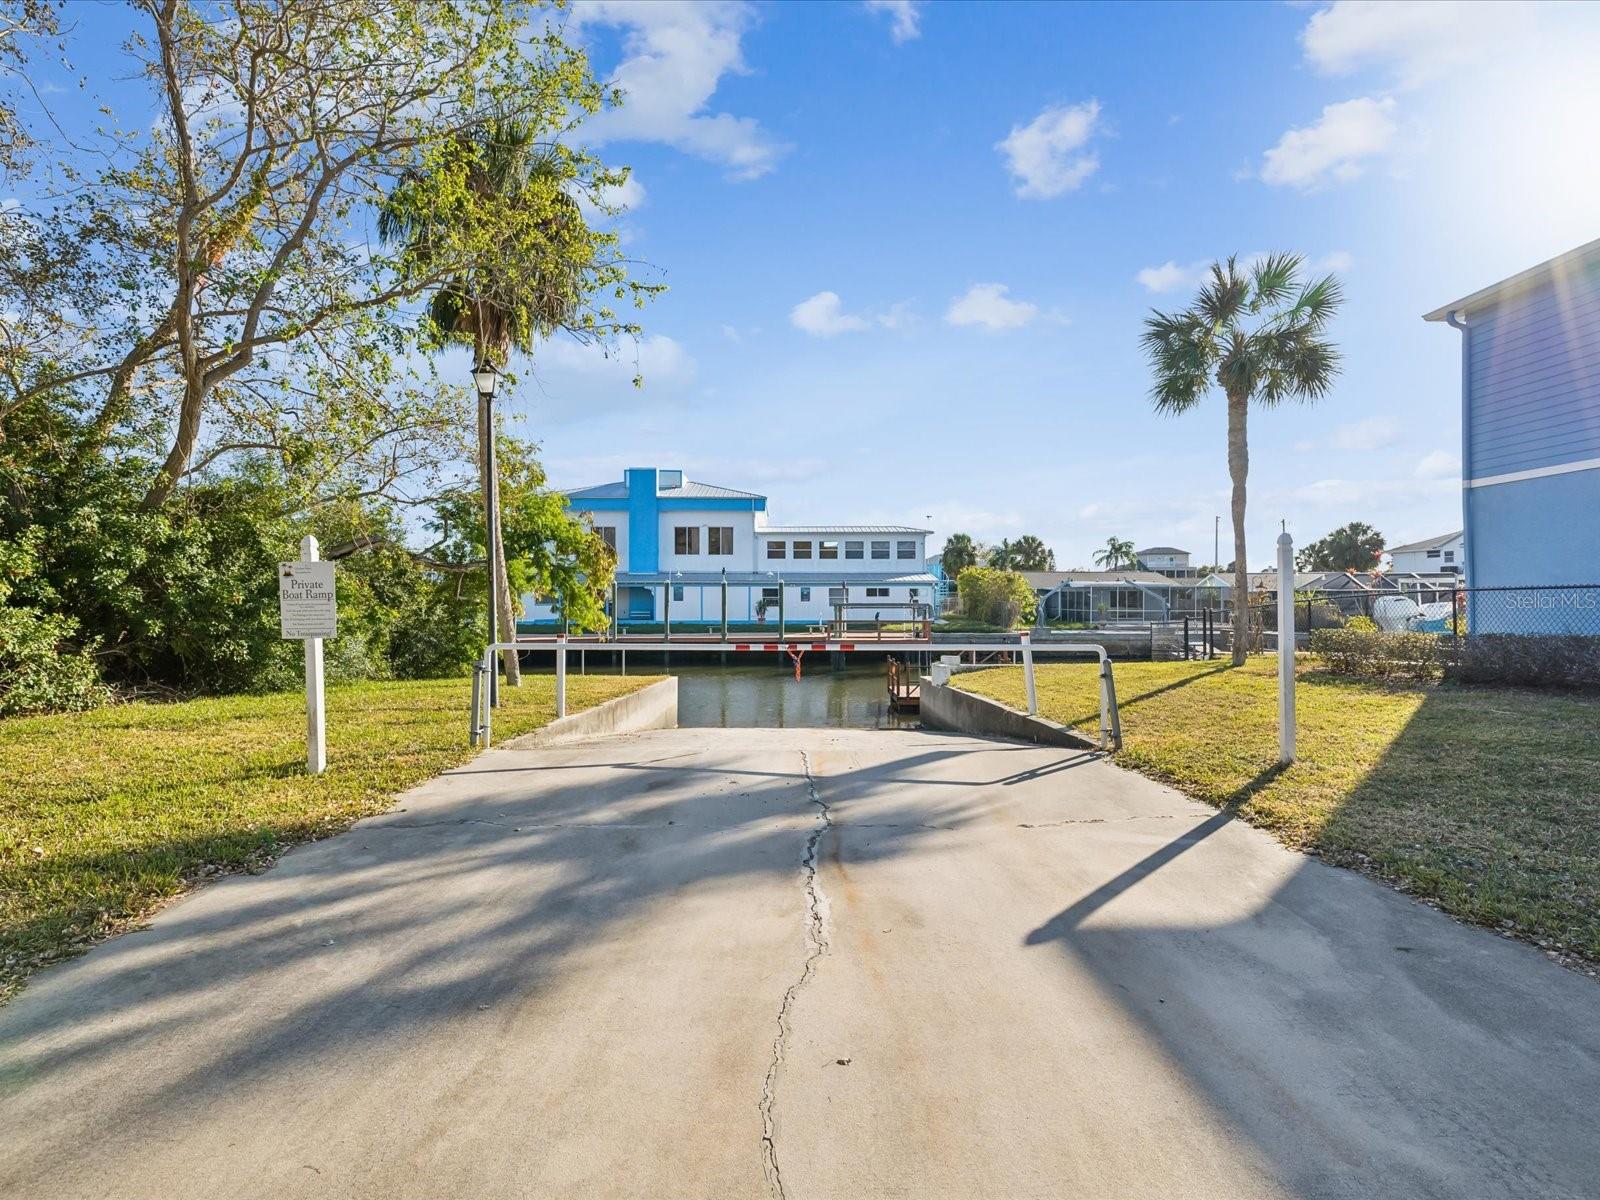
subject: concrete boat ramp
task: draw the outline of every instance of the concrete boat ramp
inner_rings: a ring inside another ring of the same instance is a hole
[[[1061,1197],[1592,1197],[1600,1193],[1600,988],[1521,946],[1460,924],[1361,878],[1285,851],[1263,834],[1085,752],[913,731],[678,729],[487,754],[405,796],[398,810],[288,855],[273,871],[205,887],[139,931],[42,975],[0,1015],[0,1195],[12,1197]]]

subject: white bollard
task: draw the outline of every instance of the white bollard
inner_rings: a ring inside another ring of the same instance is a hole
[[[566,696],[567,650],[565,635],[558,635],[555,656],[556,699],[556,719],[563,718],[566,714]]]
[[[316,774],[324,773],[326,764],[323,638],[303,638],[307,708],[307,765],[309,773]],[[301,560],[307,562],[319,562],[319,546],[316,538],[308,534],[300,544]]]
[[[1279,670],[1279,760],[1283,765],[1295,761],[1296,734],[1295,655],[1296,644],[1294,590],[1294,553],[1292,537],[1284,530],[1278,540],[1278,648]]]
[[[1033,654],[1030,635],[1027,631],[1023,631],[1020,636],[1024,669],[1028,712],[1029,716],[1037,716],[1038,710]]]

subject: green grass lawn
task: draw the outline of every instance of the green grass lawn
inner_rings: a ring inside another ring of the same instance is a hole
[[[1302,661],[1297,686],[1298,762],[1277,771],[1276,659],[1257,657],[1238,670],[1222,662],[1119,663],[1114,667],[1125,743],[1116,760],[1217,806],[1233,806],[1241,817],[1331,861],[1367,871],[1462,918],[1515,934],[1560,954],[1600,965],[1600,698],[1573,693],[1425,685],[1397,686],[1333,677]],[[1041,665],[1036,683],[1041,714],[1094,734],[1098,728],[1096,668],[1091,664]],[[1006,668],[956,676],[956,686],[1025,708],[1020,669]]]
[[[395,794],[471,757],[466,731],[470,680],[377,683],[330,688],[327,700],[327,772],[318,778],[305,774],[305,701],[302,693],[220,698],[169,704],[132,703],[86,713],[0,720],[0,1001],[10,995],[34,969],[139,923],[198,879],[238,869],[258,870],[289,845],[337,833],[359,818],[384,811]],[[495,742],[538,728],[554,718],[554,679],[534,674],[519,688],[504,688],[494,722]],[[648,676],[572,676],[568,676],[568,711],[578,711],[654,681]]]

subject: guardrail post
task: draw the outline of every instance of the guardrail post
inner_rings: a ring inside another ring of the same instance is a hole
[[[1028,712],[1030,716],[1038,716],[1038,708],[1032,644],[1029,632],[1022,631],[1020,637],[1025,678]]]
[[[567,647],[565,636],[558,636],[555,654],[556,719],[563,718],[566,714]]]
[[[495,650],[492,642],[485,653],[481,666],[485,677],[485,683],[482,692],[484,702],[481,721],[482,745],[486,748],[492,744],[492,730],[493,706],[490,686],[495,668]]]
[[[479,744],[481,732],[480,724],[483,675],[481,663],[474,662],[473,667],[471,694],[471,705],[469,715],[469,733],[470,745],[475,747]]]
[[[1113,672],[1110,658],[1102,653],[1100,660],[1101,692],[1101,723],[1102,747],[1117,750],[1122,749],[1122,739],[1120,727],[1120,716],[1117,705]]]

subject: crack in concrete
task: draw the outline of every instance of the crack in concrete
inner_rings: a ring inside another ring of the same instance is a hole
[[[784,993],[779,1009],[772,1057],[764,1080],[759,1108],[762,1121],[763,1168],[773,1200],[785,1200],[786,1194],[776,1152],[775,1108],[778,1079],[785,1057],[790,1030],[790,1013],[799,992],[814,977],[817,961],[828,951],[825,904],[818,877],[818,857],[821,838],[833,826],[831,807],[821,798],[806,750],[800,750],[809,802],[817,808],[820,820],[807,839],[802,865],[806,903],[806,933],[807,951],[800,975]]]

